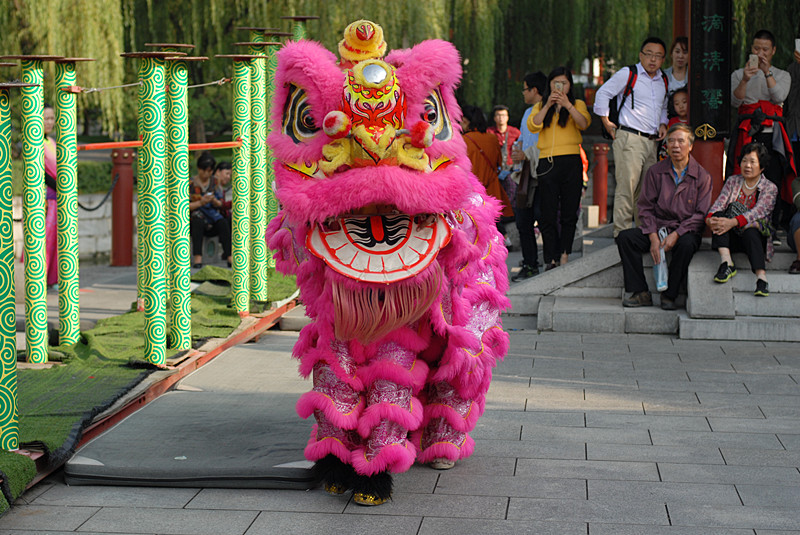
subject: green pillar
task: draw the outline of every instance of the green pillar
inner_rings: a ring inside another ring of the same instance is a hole
[[[10,137],[11,129],[10,99],[9,90],[24,85],[19,83],[0,83],[0,230],[0,307],[0,365],[2,369],[0,375],[0,449],[11,451],[19,448],[19,431],[17,401],[16,314],[14,278],[14,248],[12,226],[12,177]],[[0,66],[16,66],[16,64],[0,64]]]
[[[166,254],[165,202],[166,192],[164,176],[165,160],[165,135],[164,120],[165,98],[165,57],[180,54],[173,52],[123,53],[123,57],[140,57],[139,76],[142,86],[139,114],[142,140],[142,147],[139,158],[139,169],[137,213],[139,224],[140,265],[142,291],[145,319],[144,324],[145,359],[152,364],[161,367],[166,365]]]
[[[274,189],[275,185],[274,162],[274,158],[271,149],[267,145],[265,164],[267,175],[266,223],[268,224],[278,213],[279,207],[276,195]],[[266,84],[266,116],[270,119],[272,112],[271,108],[273,96],[275,91],[274,81],[277,65],[277,51],[273,48],[281,45],[279,43],[269,43],[273,49],[270,53],[267,61]],[[267,248],[267,264],[268,268],[275,268],[275,260],[272,253],[272,249]]]
[[[165,180],[166,192],[165,215],[166,222],[167,314],[171,348],[182,350],[191,349],[191,305],[190,280],[191,252],[190,247],[189,204],[188,114],[187,93],[188,75],[187,60],[204,60],[208,58],[187,58],[181,54],[166,58],[166,96],[165,119],[166,141]],[[163,52],[177,52],[195,47],[187,44],[146,44],[160,48]]]
[[[292,30],[293,38],[296,41],[303,39],[305,39],[307,35],[306,26],[307,21],[312,20],[316,20],[321,17],[315,16],[283,16],[282,19],[292,20],[294,22]]]
[[[56,92],[57,172],[58,240],[59,306],[59,342],[63,344],[76,344],[80,339],[79,274],[78,211],[76,118],[76,96],[69,88],[76,85],[75,65],[77,61],[92,61],[84,58],[67,58],[56,62]]]
[[[233,293],[232,300],[234,309],[242,316],[249,315],[250,291],[249,261],[250,247],[250,124],[251,114],[250,91],[250,62],[252,55],[220,55],[216,56],[233,58],[233,109],[233,138],[242,140],[242,145],[234,150],[232,182],[233,195],[232,204]]]
[[[268,297],[268,279],[267,250],[265,238],[266,226],[267,184],[266,161],[266,145],[267,123],[265,100],[266,59],[263,55],[266,45],[263,32],[250,30],[251,41],[247,44],[250,55],[259,56],[250,61],[251,78],[250,85],[250,108],[251,112],[250,131],[250,168],[251,176],[250,199],[250,247],[249,262],[251,299],[255,301],[266,301]]]
[[[22,57],[22,82],[30,85],[22,89],[23,178],[23,210],[24,232],[26,345],[28,363],[45,363],[48,359],[47,343],[48,339],[47,325],[48,317],[46,298],[46,272],[45,229],[46,207],[45,201],[43,145],[44,140],[43,117],[43,58],[35,56]]]

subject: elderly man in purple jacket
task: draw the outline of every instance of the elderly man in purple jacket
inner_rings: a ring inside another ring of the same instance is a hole
[[[622,301],[624,307],[651,306],[652,300],[643,269],[642,254],[649,251],[654,263],[660,263],[660,250],[673,251],[668,271],[668,288],[661,293],[661,307],[666,310],[674,310],[676,297],[687,276],[688,266],[694,254],[699,248],[704,227],[704,219],[711,205],[712,182],[710,174],[690,155],[695,135],[687,125],[678,123],[672,126],[667,133],[668,158],[652,166],[645,175],[637,205],[639,213],[640,227],[621,231],[616,240],[623,267],[625,290],[633,294]],[[663,240],[659,238],[659,230],[662,226],[668,233]]]

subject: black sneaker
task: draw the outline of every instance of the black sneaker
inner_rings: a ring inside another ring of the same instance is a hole
[[[761,279],[757,279],[756,286],[754,293],[755,296],[759,296],[764,297],[769,296],[769,286],[767,281]]]
[[[662,310],[671,311],[678,310],[674,300],[669,298],[662,294],[661,297],[661,306]]]
[[[539,274],[539,270],[538,267],[532,267],[524,264],[520,271],[513,275],[511,279],[514,282],[516,282],[527,279]]]
[[[723,283],[728,282],[731,278],[737,274],[735,266],[730,265],[726,262],[722,262],[719,267],[717,272],[713,280],[717,283]]]
[[[622,303],[623,307],[633,307],[652,306],[652,299],[651,295],[649,291],[644,291],[633,293],[628,299],[623,299]]]

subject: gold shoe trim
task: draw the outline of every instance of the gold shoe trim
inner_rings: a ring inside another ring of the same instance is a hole
[[[353,497],[355,503],[366,506],[374,506],[383,504],[387,502],[390,498],[381,498],[375,495],[360,492],[356,492]]]
[[[346,492],[348,488],[343,485],[335,483],[325,483],[324,488],[327,493],[334,495],[340,495]]]

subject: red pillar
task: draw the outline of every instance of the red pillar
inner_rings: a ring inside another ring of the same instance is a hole
[[[593,204],[599,206],[599,223],[604,224],[608,222],[607,215],[608,198],[607,190],[608,168],[608,156],[609,146],[605,143],[598,143],[593,145],[593,153],[595,164],[593,172]]]
[[[119,175],[112,196],[112,237],[111,266],[133,266],[133,210],[132,206],[133,200],[133,174],[132,163],[136,156],[136,152],[129,149],[112,150],[112,177]]]
[[[710,173],[712,178],[712,201],[716,199],[722,187],[724,180],[724,170],[723,163],[724,145],[722,141],[711,140],[705,141],[700,139],[696,139],[693,146],[691,155],[698,161],[698,163]]]

